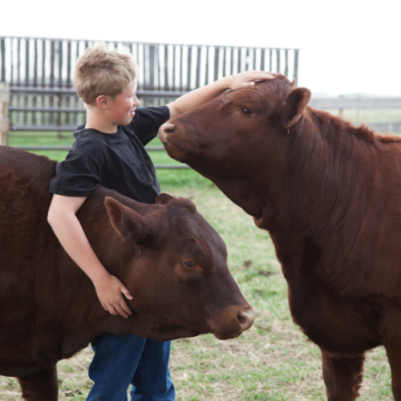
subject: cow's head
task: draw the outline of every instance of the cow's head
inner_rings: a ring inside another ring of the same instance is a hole
[[[254,318],[253,310],[243,297],[227,266],[227,254],[224,242],[216,232],[196,210],[195,204],[185,199],[176,199],[166,194],[160,194],[156,204],[148,207],[146,213],[139,213],[110,197],[106,198],[105,203],[111,223],[123,244],[122,258],[128,261],[128,266],[121,278],[133,296],[133,300],[128,302],[133,312],[130,318],[137,334],[161,340],[192,336],[204,333],[213,333],[217,338],[224,339],[236,337],[252,325]]]
[[[247,212],[259,219],[263,212],[263,202],[270,201],[269,193],[258,193],[258,187],[278,194],[283,183],[288,155],[288,144],[296,139],[296,132],[302,125],[305,118],[305,110],[311,95],[307,88],[294,88],[292,83],[283,76],[279,75],[273,79],[256,84],[255,86],[226,92],[203,105],[168,121],[160,128],[159,136],[166,150],[171,157],[190,166],[212,181]]]

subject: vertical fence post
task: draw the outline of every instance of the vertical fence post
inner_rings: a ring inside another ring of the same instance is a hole
[[[8,137],[9,125],[8,112],[10,97],[10,93],[8,84],[4,82],[0,82],[0,145],[8,145]]]
[[[344,110],[345,109],[341,108],[339,110],[339,115],[342,119],[343,118]],[[340,95],[339,98],[343,98],[343,95]]]

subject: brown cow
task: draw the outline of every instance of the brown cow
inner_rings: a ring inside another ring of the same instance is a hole
[[[133,301],[127,301],[133,313],[128,319],[111,315],[103,310],[91,282],[66,254],[57,240],[47,222],[46,217],[52,195],[48,191],[49,181],[55,173],[55,163],[45,158],[6,147],[0,148],[0,375],[19,377],[24,399],[32,401],[53,401],[57,399],[56,363],[61,359],[70,357],[99,335],[106,332],[119,335],[132,333],[158,340],[168,340],[211,332],[219,339],[235,338],[251,326],[254,318],[253,310],[244,299],[226,264],[226,249],[222,240],[212,228],[196,211],[194,204],[184,199],[174,199],[168,194],[160,194],[155,205],[141,204],[106,188],[99,188],[84,204],[78,212],[78,217],[95,251],[108,270],[120,278],[133,295]]]
[[[342,119],[308,107],[311,94],[307,88],[295,88],[283,75],[255,86],[225,93],[206,104],[167,122],[161,129],[159,135],[171,157],[187,164],[215,183],[231,200],[253,216],[257,226],[269,231],[288,286],[289,303],[293,319],[322,351],[323,373],[329,401],[355,401],[361,384],[365,351],[380,345],[385,345],[392,373],[392,388],[396,400],[401,401],[401,142],[400,138],[377,136],[365,126],[355,127]]]

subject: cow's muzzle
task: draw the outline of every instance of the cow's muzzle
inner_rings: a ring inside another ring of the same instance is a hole
[[[250,306],[245,307],[238,310],[238,306],[230,306],[223,311],[219,316],[216,316],[208,322],[212,333],[214,334],[216,338],[223,340],[237,337],[250,328],[254,322],[255,316],[254,309]]]
[[[168,135],[174,133],[174,132],[176,129],[176,125],[166,122],[166,123],[162,125],[159,129],[159,137],[160,139],[163,144],[167,143],[167,139]]]
[[[242,331],[248,330],[252,325],[254,321],[255,317],[255,313],[252,307],[250,309],[243,311],[239,311],[237,314],[237,319],[241,327]]]

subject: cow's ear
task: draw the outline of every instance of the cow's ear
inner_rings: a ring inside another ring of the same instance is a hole
[[[160,193],[162,194],[159,194],[156,200],[156,204],[159,204],[164,205],[168,203],[169,202],[174,199],[174,197],[170,195],[165,193]]]
[[[112,226],[121,237],[127,240],[132,240],[136,242],[142,239],[145,235],[144,228],[145,226],[142,217],[138,213],[127,207],[122,204],[116,200],[110,197],[106,197],[105,202],[104,201]]]
[[[295,88],[289,92],[286,101],[286,116],[284,125],[286,129],[292,127],[295,125],[301,120],[305,110],[311,98],[311,91],[306,88]]]

